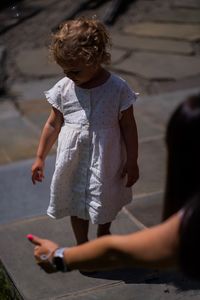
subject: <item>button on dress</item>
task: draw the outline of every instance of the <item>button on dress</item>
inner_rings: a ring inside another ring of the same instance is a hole
[[[136,95],[130,88],[126,82],[118,76],[111,74],[107,81],[101,85],[93,88],[87,89],[76,86],[73,81],[65,77],[58,82],[49,90],[45,92],[46,97],[49,103],[63,114],[64,122],[58,137],[58,143],[55,169],[51,183],[50,194],[50,201],[47,214],[54,218],[61,218],[67,216],[76,216],[83,219],[88,220],[95,224],[102,224],[113,221],[121,208],[132,200],[132,189],[125,187],[126,179],[121,177],[122,170],[126,160],[126,152],[124,143],[120,131],[119,121],[122,111],[130,107],[136,101]]]

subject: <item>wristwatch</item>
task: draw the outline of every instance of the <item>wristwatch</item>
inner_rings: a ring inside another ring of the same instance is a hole
[[[58,271],[65,272],[69,272],[70,270],[68,266],[67,265],[67,264],[64,259],[64,251],[68,248],[60,248],[56,249],[53,255],[52,262],[52,263],[56,269]]]

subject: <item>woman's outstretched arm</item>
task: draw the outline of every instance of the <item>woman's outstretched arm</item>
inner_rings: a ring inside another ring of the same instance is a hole
[[[64,259],[69,269],[72,270],[78,269],[84,271],[106,270],[124,267],[136,267],[136,266],[152,268],[169,268],[178,266],[178,261],[177,257],[179,241],[179,233],[180,217],[178,213],[162,224],[128,235],[122,236],[115,235],[102,237],[81,245],[65,249],[64,254]],[[36,260],[40,262],[40,257],[42,254],[49,255],[49,261],[51,261],[54,251],[60,246],[51,241],[32,236],[31,241],[36,245],[34,253]]]

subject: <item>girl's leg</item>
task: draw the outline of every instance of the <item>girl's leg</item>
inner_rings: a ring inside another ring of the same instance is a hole
[[[108,223],[103,224],[99,224],[98,226],[97,233],[97,237],[100,237],[105,235],[109,235],[111,234],[110,230],[111,222]]]
[[[77,242],[77,246],[78,245],[82,244],[88,241],[88,234],[89,222],[88,220],[84,220],[79,218],[75,216],[71,216],[71,223],[75,236]]]

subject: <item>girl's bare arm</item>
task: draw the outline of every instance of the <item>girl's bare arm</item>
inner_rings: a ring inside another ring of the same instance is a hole
[[[35,185],[36,181],[40,182],[43,180],[44,174],[44,162],[46,157],[56,140],[60,131],[61,127],[63,123],[63,117],[60,111],[59,111],[55,108],[53,106],[49,117],[44,127],[41,135],[37,152],[36,159],[32,166],[32,181]]]
[[[45,124],[41,135],[37,152],[37,157],[38,157],[43,160],[44,160],[51,149],[53,145],[57,139],[59,133],[62,125],[63,123],[63,117],[62,113],[58,110],[56,108],[52,107],[52,109],[50,115]]]

